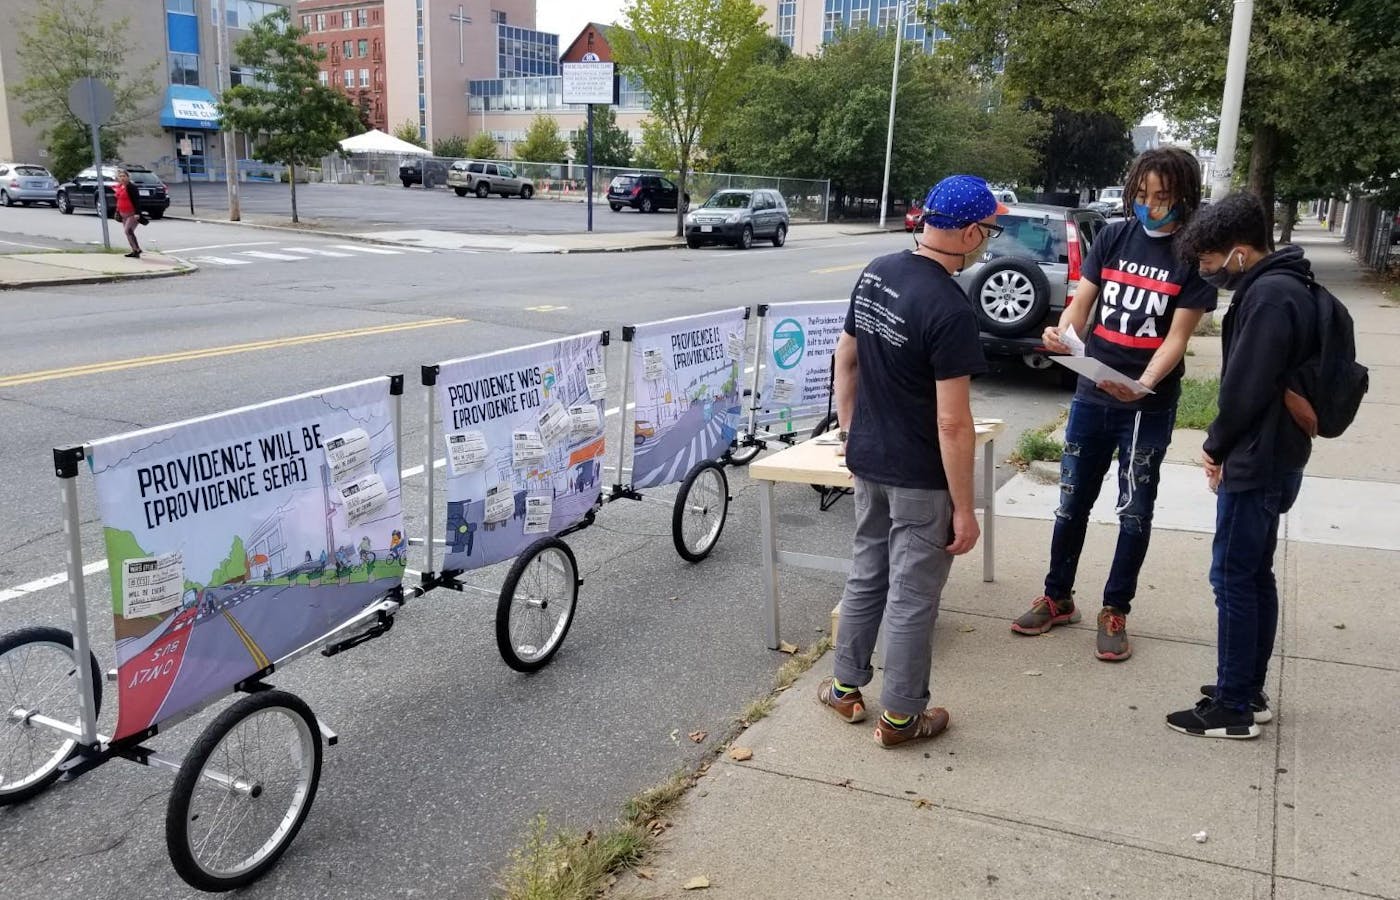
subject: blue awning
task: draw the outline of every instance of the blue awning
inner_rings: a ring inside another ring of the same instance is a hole
[[[168,89],[166,101],[160,116],[160,123],[163,127],[196,130],[219,130],[220,120],[215,99],[209,91],[200,87],[177,85],[171,85]]]

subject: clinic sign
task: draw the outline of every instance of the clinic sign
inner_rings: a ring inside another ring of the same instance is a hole
[[[173,98],[170,100],[173,116],[178,119],[203,122],[215,129],[219,127],[220,117],[216,104],[205,100]]]
[[[574,63],[562,62],[562,97],[565,104],[611,105],[618,103],[618,89],[615,64],[610,62],[590,61]]]

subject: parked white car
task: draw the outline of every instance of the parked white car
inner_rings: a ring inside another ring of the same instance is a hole
[[[35,203],[44,203],[56,207],[58,182],[46,168],[35,164],[15,163],[0,163],[0,205],[8,207],[18,204],[25,206]]]

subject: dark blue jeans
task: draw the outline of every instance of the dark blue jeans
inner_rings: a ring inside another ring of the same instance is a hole
[[[1136,591],[1138,576],[1150,543],[1151,526],[1162,463],[1171,439],[1176,414],[1175,409],[1139,412],[1076,400],[1071,405],[1061,470],[1060,503],[1056,516],[1044,593],[1060,602],[1071,597],[1091,513],[1116,450],[1119,456],[1118,511],[1120,530],[1113,562],[1104,590],[1104,604],[1128,613]],[[1136,447],[1133,451],[1135,419],[1138,415]]]
[[[1217,521],[1210,578],[1215,594],[1218,616],[1218,648],[1217,695],[1224,706],[1240,711],[1246,710],[1254,696],[1263,688],[1276,634],[1279,608],[1277,587],[1273,566],[1280,517],[1292,508],[1301,488],[1302,471],[1277,474],[1266,487],[1244,491],[1219,493],[1217,500]]]

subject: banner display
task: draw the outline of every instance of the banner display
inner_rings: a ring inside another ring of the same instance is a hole
[[[439,364],[436,388],[448,466],[445,571],[466,571],[512,558],[541,537],[554,534],[580,521],[600,499],[606,381],[601,331]]]
[[[730,446],[741,423],[738,383],[746,331],[745,308],[741,307],[720,312],[637,325],[632,342],[633,399],[635,403],[633,474],[633,487],[640,489],[682,481],[693,466],[703,461],[718,459]]]
[[[829,401],[832,358],[846,318],[849,302],[843,300],[770,304],[761,323],[762,352],[760,356],[760,405],[757,420],[763,426],[786,423],[788,430],[792,430],[794,421],[806,417],[825,415]]]
[[[115,737],[125,737],[200,706],[289,653],[322,636],[401,584],[406,555],[391,381],[384,377],[101,440],[91,445],[91,461],[110,570],[118,672],[119,714]]]

